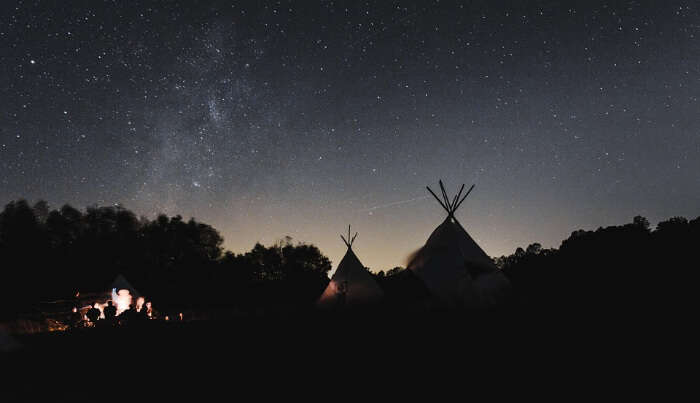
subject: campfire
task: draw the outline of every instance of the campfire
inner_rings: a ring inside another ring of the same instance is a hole
[[[81,292],[77,291],[69,298],[42,302],[38,310],[19,319],[8,326],[14,334],[29,334],[46,332],[63,331],[79,328],[109,326],[119,326],[129,323],[143,323],[150,320],[173,321],[185,321],[185,315],[181,312],[168,315],[155,310],[152,302],[138,291],[120,274],[104,292]],[[113,306],[112,317],[108,317],[110,302]],[[190,313],[186,317],[190,319]]]
[[[74,327],[91,327],[102,324],[115,326],[129,322],[136,322],[147,319],[158,319],[151,301],[148,301],[120,274],[112,283],[110,292],[83,294],[76,292],[73,313],[69,322]],[[110,316],[110,302],[112,306]]]
[[[128,289],[122,289],[112,288],[111,297],[103,302],[95,302],[91,305],[83,306],[80,310],[83,320],[88,321],[87,313],[90,308],[97,308],[100,312],[99,319],[106,319],[104,310],[108,305],[110,300],[116,309],[116,316],[119,317],[133,305],[135,305],[135,312],[143,314],[145,309],[145,314],[149,319],[153,319],[153,310],[151,301],[147,302],[145,298],[141,296],[135,298]],[[73,313],[78,309],[74,307]]]

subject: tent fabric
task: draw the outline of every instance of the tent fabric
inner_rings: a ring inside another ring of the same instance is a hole
[[[423,247],[416,253],[409,263],[408,268],[421,278],[432,294],[450,305],[471,307],[494,304],[509,285],[508,281],[488,256],[471,237],[456,219],[449,217],[434,230]]]
[[[126,279],[121,273],[115,279],[111,285],[111,288],[116,290],[117,292],[122,289],[127,290],[132,297],[137,298],[141,296],[141,295]]]
[[[338,266],[327,287],[317,302],[317,307],[325,309],[330,309],[341,306],[354,306],[374,303],[382,299],[383,295],[383,291],[354,253],[350,247]]]

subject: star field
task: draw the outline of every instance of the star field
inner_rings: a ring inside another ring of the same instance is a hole
[[[345,250],[337,235],[349,223],[360,232],[356,250],[365,264],[377,270],[403,264],[405,256],[423,243],[445,214],[423,189],[442,178],[454,191],[459,183],[477,184],[457,216],[490,256],[501,255],[534,241],[554,247],[574,229],[625,223],[639,213],[654,222],[674,215],[700,215],[700,5],[694,2],[609,1],[533,2],[482,1],[382,2],[216,2],[94,1],[71,3],[21,2],[4,4],[0,26],[0,201],[46,199],[52,206],[118,203],[148,217],[161,212],[193,216],[220,229],[229,249],[242,252],[258,241],[269,243],[286,235],[316,244],[337,263]]]

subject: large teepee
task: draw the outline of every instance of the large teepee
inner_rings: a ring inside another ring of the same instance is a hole
[[[352,245],[357,235],[350,237],[350,227],[348,227],[348,239],[340,235],[347,247],[347,252],[339,264],[327,287],[317,302],[318,307],[324,309],[331,309],[369,304],[377,302],[383,298],[383,291],[376,282],[354,253],[352,249]]]
[[[423,247],[416,252],[409,262],[408,268],[421,278],[432,295],[448,305],[458,307],[476,307],[493,305],[500,301],[509,287],[509,282],[488,256],[471,237],[455,217],[454,213],[474,187],[473,184],[463,197],[464,184],[453,200],[449,198],[443,184],[439,180],[442,196],[442,201],[428,186],[427,189],[447,212],[447,217],[432,233]]]

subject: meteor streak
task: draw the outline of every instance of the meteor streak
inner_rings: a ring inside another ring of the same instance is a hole
[[[359,212],[370,212],[375,210],[393,206],[400,205],[408,203],[426,199],[430,197],[428,196],[421,196],[423,197],[418,197],[406,200],[398,201],[385,204],[359,210]]]

